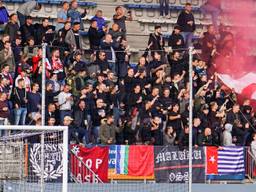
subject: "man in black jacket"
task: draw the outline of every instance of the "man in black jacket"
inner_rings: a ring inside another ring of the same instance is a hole
[[[168,46],[172,47],[172,49],[180,49],[184,48],[185,45],[183,36],[181,34],[181,27],[179,26],[175,26],[172,34],[169,38],[168,42]]]
[[[97,26],[97,22],[96,20],[92,20],[91,23],[88,33],[90,45],[90,48],[92,51],[99,50],[100,43],[102,38],[103,38],[105,34],[106,28],[103,28],[103,31],[99,31]]]
[[[187,46],[188,47],[192,45],[193,32],[194,32],[196,28],[195,24],[195,20],[193,15],[192,12],[192,8],[191,3],[186,3],[185,8],[180,14],[177,21],[177,26],[178,24],[181,28],[183,37]]]
[[[153,34],[152,32],[149,37],[148,44],[148,48],[152,51],[151,53],[153,57],[154,53],[155,52],[159,52],[164,50],[164,40],[162,36],[162,33],[161,26],[157,25],[159,26],[155,26],[155,30]]]
[[[29,15],[26,19],[26,23],[20,27],[21,34],[22,40],[22,45],[24,45],[28,40],[30,36],[35,37],[34,35],[35,29],[33,23],[32,17],[30,16]]]
[[[86,145],[87,144],[89,143],[89,127],[90,121],[88,117],[88,113],[86,109],[86,104],[84,100],[80,100],[78,103],[78,106],[76,110],[75,108],[74,115],[74,124],[76,128],[78,131],[78,138],[80,143],[85,143],[83,142],[84,140]]]
[[[19,79],[18,82],[18,86],[14,88],[14,104],[15,110],[14,108],[15,120],[15,125],[20,125],[18,124],[25,125],[26,118],[27,114],[27,104],[28,102],[27,97],[27,93],[25,87],[25,83],[24,79]]]

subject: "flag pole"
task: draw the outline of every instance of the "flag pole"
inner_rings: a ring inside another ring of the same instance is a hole
[[[41,125],[44,126],[45,124],[45,111],[46,105],[45,107],[45,102],[46,94],[45,96],[46,88],[46,84],[45,86],[46,80],[46,49],[47,45],[48,44],[44,43],[42,45],[42,84],[41,88],[42,90],[41,107],[41,112],[42,116],[41,118],[42,122]]]
[[[192,159],[192,155],[193,145],[192,140],[193,116],[193,74],[192,76],[193,71],[193,67],[192,62],[193,56],[192,51],[193,53],[193,47],[189,47],[189,96],[190,94],[189,101],[189,192],[192,192]]]

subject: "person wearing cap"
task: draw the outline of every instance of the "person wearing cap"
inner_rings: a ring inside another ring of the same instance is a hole
[[[67,43],[71,51],[75,51],[76,50],[84,48],[82,46],[82,38],[80,34],[79,33],[80,27],[80,23],[78,22],[74,22],[76,23],[73,23],[72,29],[68,31],[66,36],[65,39],[65,43]]]
[[[195,21],[194,17],[192,13],[192,7],[191,3],[186,3],[185,8],[179,15],[178,17],[177,24],[178,25],[180,26],[182,31],[182,35],[184,39],[186,46],[188,47],[192,45],[193,32],[194,32],[196,28]]]
[[[70,7],[67,13],[68,18],[71,18],[71,22],[73,26],[75,23],[79,23],[81,31],[82,30],[84,30],[84,28],[82,18],[83,18],[87,15],[87,11],[88,10],[84,9],[83,13],[79,12],[78,9],[78,1],[76,0],[72,0],[70,4]]]
[[[73,124],[74,119],[69,115],[67,115],[63,117],[63,121],[61,121],[61,123],[63,126],[67,126],[68,128],[68,137],[69,143],[74,144],[78,144],[80,143],[78,137],[78,130]]]
[[[183,49],[185,46],[185,44],[183,36],[181,34],[181,27],[179,26],[175,26],[171,36],[169,37],[168,42],[168,46],[172,47],[173,51],[175,49]]]
[[[27,16],[29,17],[26,17],[26,20],[24,25],[20,26],[20,30],[22,39],[22,45],[26,45],[24,44],[27,43],[27,42],[30,36],[31,38],[31,36],[34,37],[35,35],[35,29],[33,24],[33,20],[31,16]]]
[[[164,46],[165,44],[164,39],[162,35],[162,30],[160,25],[156,25],[155,28],[154,33],[151,33],[149,37],[148,43],[148,47],[151,51],[152,57],[154,54],[154,52],[160,52],[164,50]]]
[[[33,0],[32,1],[28,1],[21,5],[19,7],[17,10],[17,14],[20,22],[20,26],[24,25],[25,24],[25,20],[28,15],[29,17],[31,13],[35,10],[39,11],[41,8],[41,3],[40,5],[37,1]]]
[[[116,134],[121,132],[123,130],[114,125],[114,118],[112,114],[108,114],[105,119],[102,120],[103,122],[101,126],[100,125],[99,135],[100,139],[100,143],[104,145],[111,145],[116,143]]]

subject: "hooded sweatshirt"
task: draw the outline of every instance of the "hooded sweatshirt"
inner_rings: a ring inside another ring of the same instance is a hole
[[[225,126],[225,129],[223,133],[223,146],[234,146],[236,145],[232,143],[232,136],[231,131],[232,133],[232,126],[233,128],[232,124],[227,123]]]

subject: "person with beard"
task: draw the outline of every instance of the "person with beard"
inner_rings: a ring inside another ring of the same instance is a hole
[[[64,67],[62,62],[60,58],[60,53],[59,49],[56,49],[56,48],[52,50],[51,65],[52,63],[52,72],[56,74],[57,74],[59,80],[63,80],[65,77]]]
[[[194,32],[196,28],[195,21],[194,17],[192,13],[192,7],[191,3],[186,3],[185,5],[185,9],[182,11],[178,17],[177,24],[178,25],[180,26],[182,31],[182,35],[184,39],[186,46],[188,47],[192,45],[193,32]]]
[[[108,104],[104,103],[103,99],[97,99],[96,101],[96,105],[94,109],[92,111],[92,137],[93,143],[99,143],[99,132],[101,124],[101,120],[105,118],[106,118],[107,112],[107,105]]]
[[[152,56],[154,56],[154,53],[157,52],[164,51],[164,48],[165,44],[164,39],[162,35],[162,33],[161,26],[157,25],[156,27],[155,25],[155,29],[154,33],[151,33],[149,37],[148,43],[148,47],[151,52]]]
[[[179,26],[175,26],[171,36],[169,38],[168,42],[168,46],[172,47],[173,50],[178,49],[182,49],[185,48],[185,44],[183,36],[181,34],[181,27]],[[183,50],[179,50],[181,51]]]
[[[82,46],[82,37],[79,33],[80,27],[80,23],[76,22],[75,22],[72,27],[72,29],[70,29],[67,33],[65,37],[65,43],[67,43],[71,52],[75,51],[76,50],[84,48]]]

